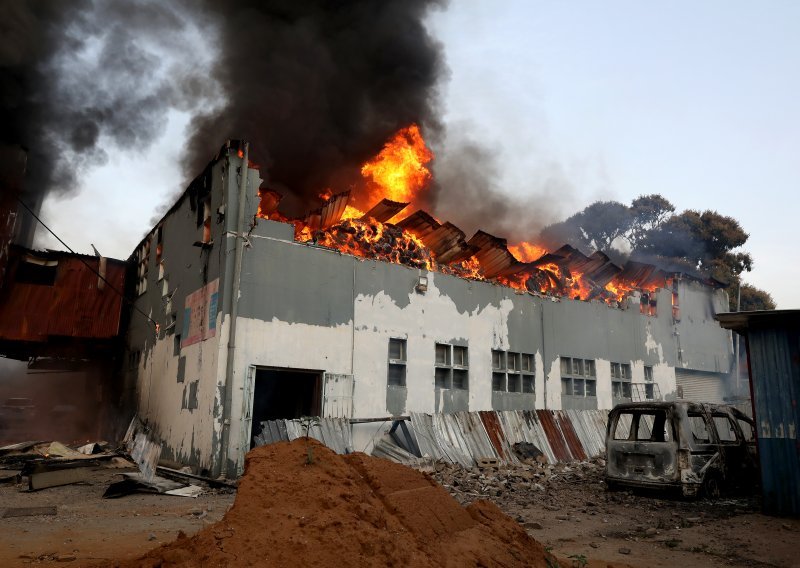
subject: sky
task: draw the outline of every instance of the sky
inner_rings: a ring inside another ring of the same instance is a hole
[[[470,133],[493,153],[501,180],[496,184],[510,195],[538,196],[542,174],[564,176],[564,195],[541,197],[556,200],[557,222],[597,200],[615,199],[627,204],[641,194],[661,193],[679,209],[714,210],[737,219],[751,236],[744,249],[752,254],[756,265],[744,280],[771,293],[780,309],[800,308],[794,289],[800,278],[796,231],[800,214],[800,72],[800,1],[680,1],[665,3],[626,1],[523,1],[487,2],[460,0],[430,15],[429,30],[443,44],[450,75],[441,84],[442,114],[446,127]],[[146,151],[110,152],[107,164],[84,172],[78,193],[49,198],[43,206],[43,218],[74,250],[91,253],[91,242],[106,256],[126,258],[180,191],[183,182],[179,166],[190,116],[176,111],[169,114],[159,139]],[[55,248],[55,241],[39,232],[37,244]]]

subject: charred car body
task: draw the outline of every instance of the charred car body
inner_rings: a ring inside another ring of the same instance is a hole
[[[607,456],[606,481],[611,488],[618,485],[641,487],[679,489],[685,497],[702,494],[712,497],[718,496],[721,489],[736,486],[743,488],[752,487],[757,483],[758,475],[753,421],[738,410],[729,406],[682,402],[651,402],[647,403],[629,403],[618,405],[609,414],[606,441]]]

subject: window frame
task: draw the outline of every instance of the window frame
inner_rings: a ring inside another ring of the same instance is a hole
[[[407,338],[390,337],[388,342],[387,365],[387,386],[401,388],[407,387]],[[396,344],[400,346],[400,359],[392,358],[392,344]],[[399,379],[391,373],[393,369],[399,373]]]
[[[618,399],[625,399],[632,400],[632,369],[630,363],[626,363],[610,362],[611,374],[612,397]]]
[[[516,394],[535,394],[535,355],[530,353],[492,349],[492,391]]]
[[[586,359],[562,356],[560,358],[561,382],[561,392],[562,396],[570,396],[580,398],[596,398],[597,394],[597,384],[596,361],[592,359]],[[582,394],[576,394],[576,381],[578,381]],[[578,370],[580,374],[574,372]]]
[[[469,391],[469,355],[468,346],[436,342],[434,348],[434,388],[440,390],[446,390]],[[454,356],[456,349],[464,356],[460,358],[460,363],[456,364]],[[444,362],[441,362],[439,356],[440,348],[444,349],[446,354]]]

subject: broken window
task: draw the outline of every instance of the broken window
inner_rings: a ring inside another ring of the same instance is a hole
[[[613,363],[612,361],[611,366],[612,390],[613,397],[630,399],[632,398],[631,383],[631,364]]]
[[[136,253],[137,263],[137,295],[144,294],[147,290],[149,266],[149,260],[151,237],[148,237],[145,241],[139,248]]]
[[[619,413],[616,418],[617,422],[614,426],[614,440],[621,440],[655,442],[668,442],[674,438],[673,426],[665,410],[660,409],[648,410],[642,411],[633,410]]]
[[[494,391],[534,394],[534,360],[532,354],[513,352],[507,352],[499,350],[492,350],[492,387]]]
[[[741,419],[736,419],[741,429],[743,435],[746,442],[753,442],[755,438],[752,425],[748,422]]]
[[[15,276],[15,280],[20,283],[48,286],[54,286],[57,274],[58,261],[54,260],[49,261],[26,255],[18,265]]]
[[[702,443],[710,443],[710,437],[705,419],[702,414],[696,413],[689,413],[688,418],[694,441]]]
[[[468,348],[464,346],[456,346],[448,344],[437,343],[435,346],[435,367],[434,372],[435,388],[440,389],[445,389],[468,390]]]
[[[737,442],[737,438],[735,426],[727,415],[719,414],[714,414],[712,417],[718,436],[720,441],[726,443]]]
[[[402,387],[406,387],[406,339],[390,338],[388,350],[388,372],[387,381],[388,385]]]
[[[586,360],[577,358],[561,357],[561,369],[562,395],[585,397],[596,397],[596,369],[594,360]]]

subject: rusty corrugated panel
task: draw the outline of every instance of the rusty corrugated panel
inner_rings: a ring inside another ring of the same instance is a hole
[[[438,258],[442,257],[452,249],[462,243],[466,244],[464,232],[450,222],[446,222],[437,228],[423,239],[425,244],[433,253]]]
[[[489,234],[483,231],[478,231],[467,243],[479,249],[474,255],[479,261],[483,275],[487,278],[493,278],[500,274],[506,269],[518,262],[512,254],[508,251],[506,240]]]
[[[561,431],[551,411],[547,410],[537,410],[536,412],[554,455],[556,460],[562,462],[571,461],[571,455],[566,441],[563,436]]]
[[[652,265],[633,261],[628,261],[623,268],[618,277],[619,280],[631,286],[637,287],[641,287],[644,282],[646,282],[656,269],[656,267]]]
[[[448,264],[456,262],[460,262],[468,259],[474,255],[478,249],[475,247],[469,245],[465,242],[461,242],[439,257],[437,257],[437,261],[443,264]]]
[[[505,435],[505,439],[511,447],[514,443],[525,442],[534,444],[544,455],[547,459],[549,463],[556,463],[556,459],[551,448],[543,429],[537,418],[535,411],[525,410],[519,410],[517,411],[502,411],[497,413]]]
[[[339,222],[344,213],[350,198],[350,191],[345,191],[334,195],[320,208],[320,213],[319,228],[325,229]]]
[[[480,411],[479,415],[489,438],[497,454],[501,459],[508,460],[508,456],[504,441],[504,434],[496,413],[492,411]]]
[[[408,231],[417,236],[423,240],[441,225],[440,223],[429,214],[421,210],[420,209],[396,224],[402,229]]]
[[[490,457],[500,458],[495,449],[491,441],[481,418],[477,412],[458,412],[452,415],[454,420],[458,423],[468,447],[469,452],[473,458]]]
[[[118,335],[121,315],[122,299],[117,291],[124,290],[125,266],[121,261],[112,260],[107,263],[105,279],[112,285],[98,288],[98,276],[85,265],[83,260],[98,271],[100,258],[81,255],[42,253],[42,258],[58,261],[54,285],[31,284],[14,281],[14,272],[22,258],[18,256],[9,271],[10,281],[0,297],[0,339],[14,341],[45,342],[51,335],[75,338],[109,339]]]
[[[398,214],[410,204],[406,203],[403,203],[390,200],[385,198],[366,212],[361,219],[365,219],[372,218],[380,222],[385,223]]]
[[[569,416],[563,411],[558,411],[556,414],[556,420],[558,423],[573,458],[581,461],[586,460],[587,456],[585,452],[582,444],[576,433]]]

